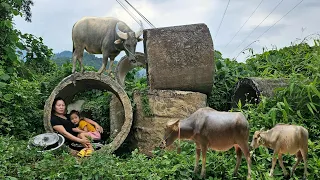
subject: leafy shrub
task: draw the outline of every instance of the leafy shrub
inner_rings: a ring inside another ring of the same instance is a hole
[[[174,151],[170,151],[154,150],[155,157],[150,158],[140,153],[135,149],[127,158],[123,159],[111,154],[106,154],[96,153],[90,158],[79,159],[69,155],[69,153],[63,149],[57,152],[53,152],[37,153],[36,151],[26,150],[27,143],[12,137],[0,136],[0,152],[2,155],[0,158],[0,179],[8,178],[27,179],[191,179],[199,179],[200,172],[196,174],[192,173],[195,159],[195,144],[187,142],[181,142],[182,150],[181,154],[178,154]],[[225,152],[217,152],[209,150],[207,154],[207,161],[206,165],[207,175],[207,179],[232,179],[232,174],[235,166],[236,160],[235,154],[233,150]],[[272,152],[264,148],[260,147],[255,152],[252,159],[252,179],[268,179],[268,172],[270,169]],[[318,173],[319,169],[319,155],[320,145],[309,140],[309,148],[310,150],[308,160],[309,168],[309,174],[308,179],[316,179],[320,178]],[[247,175],[247,165],[243,157],[239,171],[238,179],[245,179]],[[284,163],[287,169],[293,165],[295,161],[293,156],[284,156]],[[295,173],[294,179],[297,179],[303,175],[303,166],[301,162]],[[281,168],[277,165],[275,169],[275,179],[283,179]],[[199,172],[201,169],[201,161],[200,159]]]
[[[42,39],[28,34],[23,34],[13,26],[12,17],[25,15],[26,19],[30,20],[32,0],[4,0],[0,5],[0,33],[4,35],[0,42],[0,179],[199,179],[199,174],[193,174],[193,165],[195,158],[195,147],[193,143],[181,142],[182,150],[181,155],[173,151],[154,150],[155,157],[147,157],[136,150],[121,158],[115,155],[96,153],[90,158],[79,159],[72,156],[64,149],[54,152],[37,153],[36,151],[27,149],[28,141],[23,140],[43,131],[42,118],[43,105],[55,86],[65,77],[71,74],[72,65],[68,63],[58,67],[49,60],[52,54],[52,50],[43,44]],[[263,127],[270,128],[279,122],[302,125],[309,130],[308,179],[320,179],[319,171],[320,167],[320,146],[319,141],[320,129],[319,125],[320,87],[319,59],[320,55],[319,40],[315,40],[313,46],[303,43],[297,44],[277,50],[267,51],[261,54],[254,54],[244,63],[239,63],[233,60],[223,58],[221,52],[215,51],[215,66],[216,74],[212,94],[208,99],[208,105],[216,109],[226,111],[230,110],[230,101],[234,85],[240,78],[256,76],[273,78],[286,77],[291,81],[288,87],[278,89],[273,98],[262,97],[261,103],[257,105],[246,104],[230,111],[242,111],[249,120],[251,137],[255,131]],[[236,160],[234,150],[221,153],[212,151],[207,152],[207,179],[231,179]],[[93,119],[108,128],[109,107],[110,93],[95,90],[79,94],[78,97],[89,98],[83,108],[92,113]],[[268,174],[271,164],[272,151],[261,147],[255,150],[252,159],[252,179],[268,179]],[[136,69],[128,73],[126,80],[126,91],[131,100],[134,91],[139,90],[144,94],[148,87],[145,78],[136,79],[133,74],[140,69]],[[239,179],[245,179],[247,172],[247,165],[243,158],[239,171]],[[295,163],[294,156],[284,156],[284,163],[287,169]],[[298,167],[293,178],[297,179],[303,175],[303,167],[302,162]],[[283,179],[281,168],[277,165],[275,171],[275,179]],[[148,102],[146,97],[143,102],[146,116],[153,114],[148,109]],[[23,49],[29,51],[26,57],[21,57]],[[87,70],[95,70],[90,67],[86,67]]]

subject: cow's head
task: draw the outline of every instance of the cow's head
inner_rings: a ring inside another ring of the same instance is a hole
[[[170,120],[172,121],[168,121],[166,125],[164,139],[163,137],[163,141],[160,147],[163,148],[165,148],[171,145],[178,137],[179,126],[180,120]]]
[[[250,145],[252,149],[255,149],[261,145],[265,144],[264,143],[264,140],[262,136],[261,135],[263,128],[259,131],[256,131],[253,136],[252,141]]]
[[[136,62],[135,57],[135,53],[137,42],[141,41],[143,39],[139,37],[141,36],[143,31],[142,26],[141,29],[139,31],[135,32],[130,32],[126,33],[121,31],[118,27],[118,23],[117,22],[115,29],[116,32],[120,39],[118,39],[113,43],[117,44],[121,44],[123,45],[123,49],[128,57],[129,60],[134,63]]]

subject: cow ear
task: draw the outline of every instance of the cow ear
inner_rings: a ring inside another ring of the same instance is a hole
[[[174,124],[172,127],[173,132],[174,131],[178,131],[179,129],[179,125],[178,124]]]
[[[258,142],[258,143],[262,145],[266,143],[265,142],[264,139],[260,136],[259,135]]]
[[[257,134],[256,134],[259,139],[260,136],[260,132],[259,130]]]
[[[171,126],[179,122],[179,118],[177,121],[177,119],[175,120],[171,120],[167,122],[167,126]]]
[[[171,120],[169,121],[168,121],[166,126],[170,128],[175,131],[178,130],[179,127],[178,127],[180,120]]]
[[[143,40],[143,38],[139,38],[141,37],[137,38],[138,43],[139,42]]]
[[[118,40],[114,41],[115,44],[119,44],[123,42],[122,41],[121,39],[116,39]]]
[[[258,140],[259,144],[265,144],[265,140],[263,139],[266,138],[262,136],[261,132],[259,132],[258,136]]]

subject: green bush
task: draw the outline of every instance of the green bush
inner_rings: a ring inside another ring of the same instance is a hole
[[[0,33],[4,35],[0,42],[0,179],[199,179],[199,174],[193,174],[193,166],[195,159],[195,143],[181,142],[182,150],[181,155],[173,151],[154,150],[154,157],[147,157],[136,150],[125,156],[120,157],[112,154],[95,153],[92,157],[81,159],[72,156],[63,148],[54,152],[39,153],[27,148],[28,141],[24,140],[44,131],[42,120],[44,103],[56,85],[65,77],[71,74],[72,65],[68,62],[60,67],[56,66],[50,59],[53,51],[43,44],[42,39],[29,34],[24,34],[13,27],[13,16],[24,15],[29,22],[31,17],[30,6],[33,2],[29,0],[4,0],[0,5]],[[291,81],[287,87],[277,89],[274,98],[261,97],[261,103],[257,105],[248,104],[242,105],[230,111],[242,111],[248,119],[250,126],[250,136],[262,127],[271,128],[278,123],[285,123],[302,125],[309,130],[308,179],[320,179],[319,171],[320,167],[320,146],[319,142],[320,130],[319,124],[320,90],[320,54],[319,40],[315,40],[313,46],[303,43],[297,44],[277,50],[266,51],[261,54],[253,54],[244,64],[222,57],[221,52],[215,51],[215,68],[216,74],[212,94],[208,99],[209,106],[219,110],[228,111],[235,84],[240,78],[249,77],[287,78]],[[232,174],[236,161],[234,150],[223,152],[210,151],[207,154],[207,179],[232,179]],[[109,125],[109,109],[110,93],[106,92],[93,90],[80,94],[75,98],[87,98],[84,109],[91,112],[93,119],[97,121],[107,129]],[[261,147],[255,150],[252,159],[252,179],[269,179],[268,175],[271,165],[272,150]],[[144,95],[148,88],[145,78],[134,79],[136,69],[128,73],[126,80],[126,91],[131,100],[134,91],[139,89]],[[239,173],[239,179],[245,179],[247,175],[247,166],[243,157]],[[287,169],[291,168],[295,161],[294,156],[284,156],[284,163]],[[153,115],[148,104],[148,99],[143,96],[144,114]],[[298,179],[303,176],[303,167],[302,163],[298,166],[293,179]],[[282,171],[279,165],[276,166],[274,179],[283,179]],[[28,50],[27,56],[23,57],[19,51]],[[91,67],[86,67],[87,70],[96,70]]]
[[[199,173],[194,175],[193,169],[195,158],[195,144],[187,142],[181,142],[182,151],[179,155],[174,151],[170,151],[154,150],[155,157],[149,158],[135,150],[126,158],[120,158],[111,154],[106,154],[96,153],[90,158],[79,159],[69,155],[68,151],[37,153],[36,151],[28,150],[26,141],[17,140],[16,138],[7,136],[0,136],[0,152],[3,156],[0,156],[0,179],[76,179],[191,179],[199,179]],[[236,157],[233,150],[225,152],[217,152],[209,150],[207,154],[207,161],[206,165],[207,175],[207,179],[232,179],[232,175],[236,161]],[[268,179],[268,173],[270,169],[272,152],[265,148],[259,147],[255,152],[252,159],[252,179]],[[309,140],[308,170],[310,174],[307,179],[320,179],[318,172],[320,167],[319,153],[320,149],[320,144],[310,141]],[[247,175],[247,164],[243,157],[239,171],[238,179],[245,179]],[[284,156],[284,163],[287,169],[292,167],[295,161],[293,156]],[[294,179],[300,179],[303,175],[303,166],[301,162],[295,173]],[[281,168],[277,165],[275,169],[275,175],[274,179],[283,179]],[[201,169],[201,159],[200,161],[199,172]]]

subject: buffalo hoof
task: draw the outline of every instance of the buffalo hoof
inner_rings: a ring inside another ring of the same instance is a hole
[[[200,179],[205,179],[206,174],[204,173],[206,172],[201,172]]]
[[[75,87],[76,85],[76,81],[75,74],[72,74],[72,82]]]
[[[194,174],[198,173],[198,168],[196,166],[194,169]]]
[[[289,174],[285,174],[287,175],[284,175],[284,179],[290,179],[291,176]]]
[[[109,76],[111,76],[112,71],[110,70],[106,70],[106,74]]]
[[[290,176],[291,177],[293,177],[293,173],[291,171]]]
[[[239,175],[235,172],[233,172],[233,177],[237,177]]]

